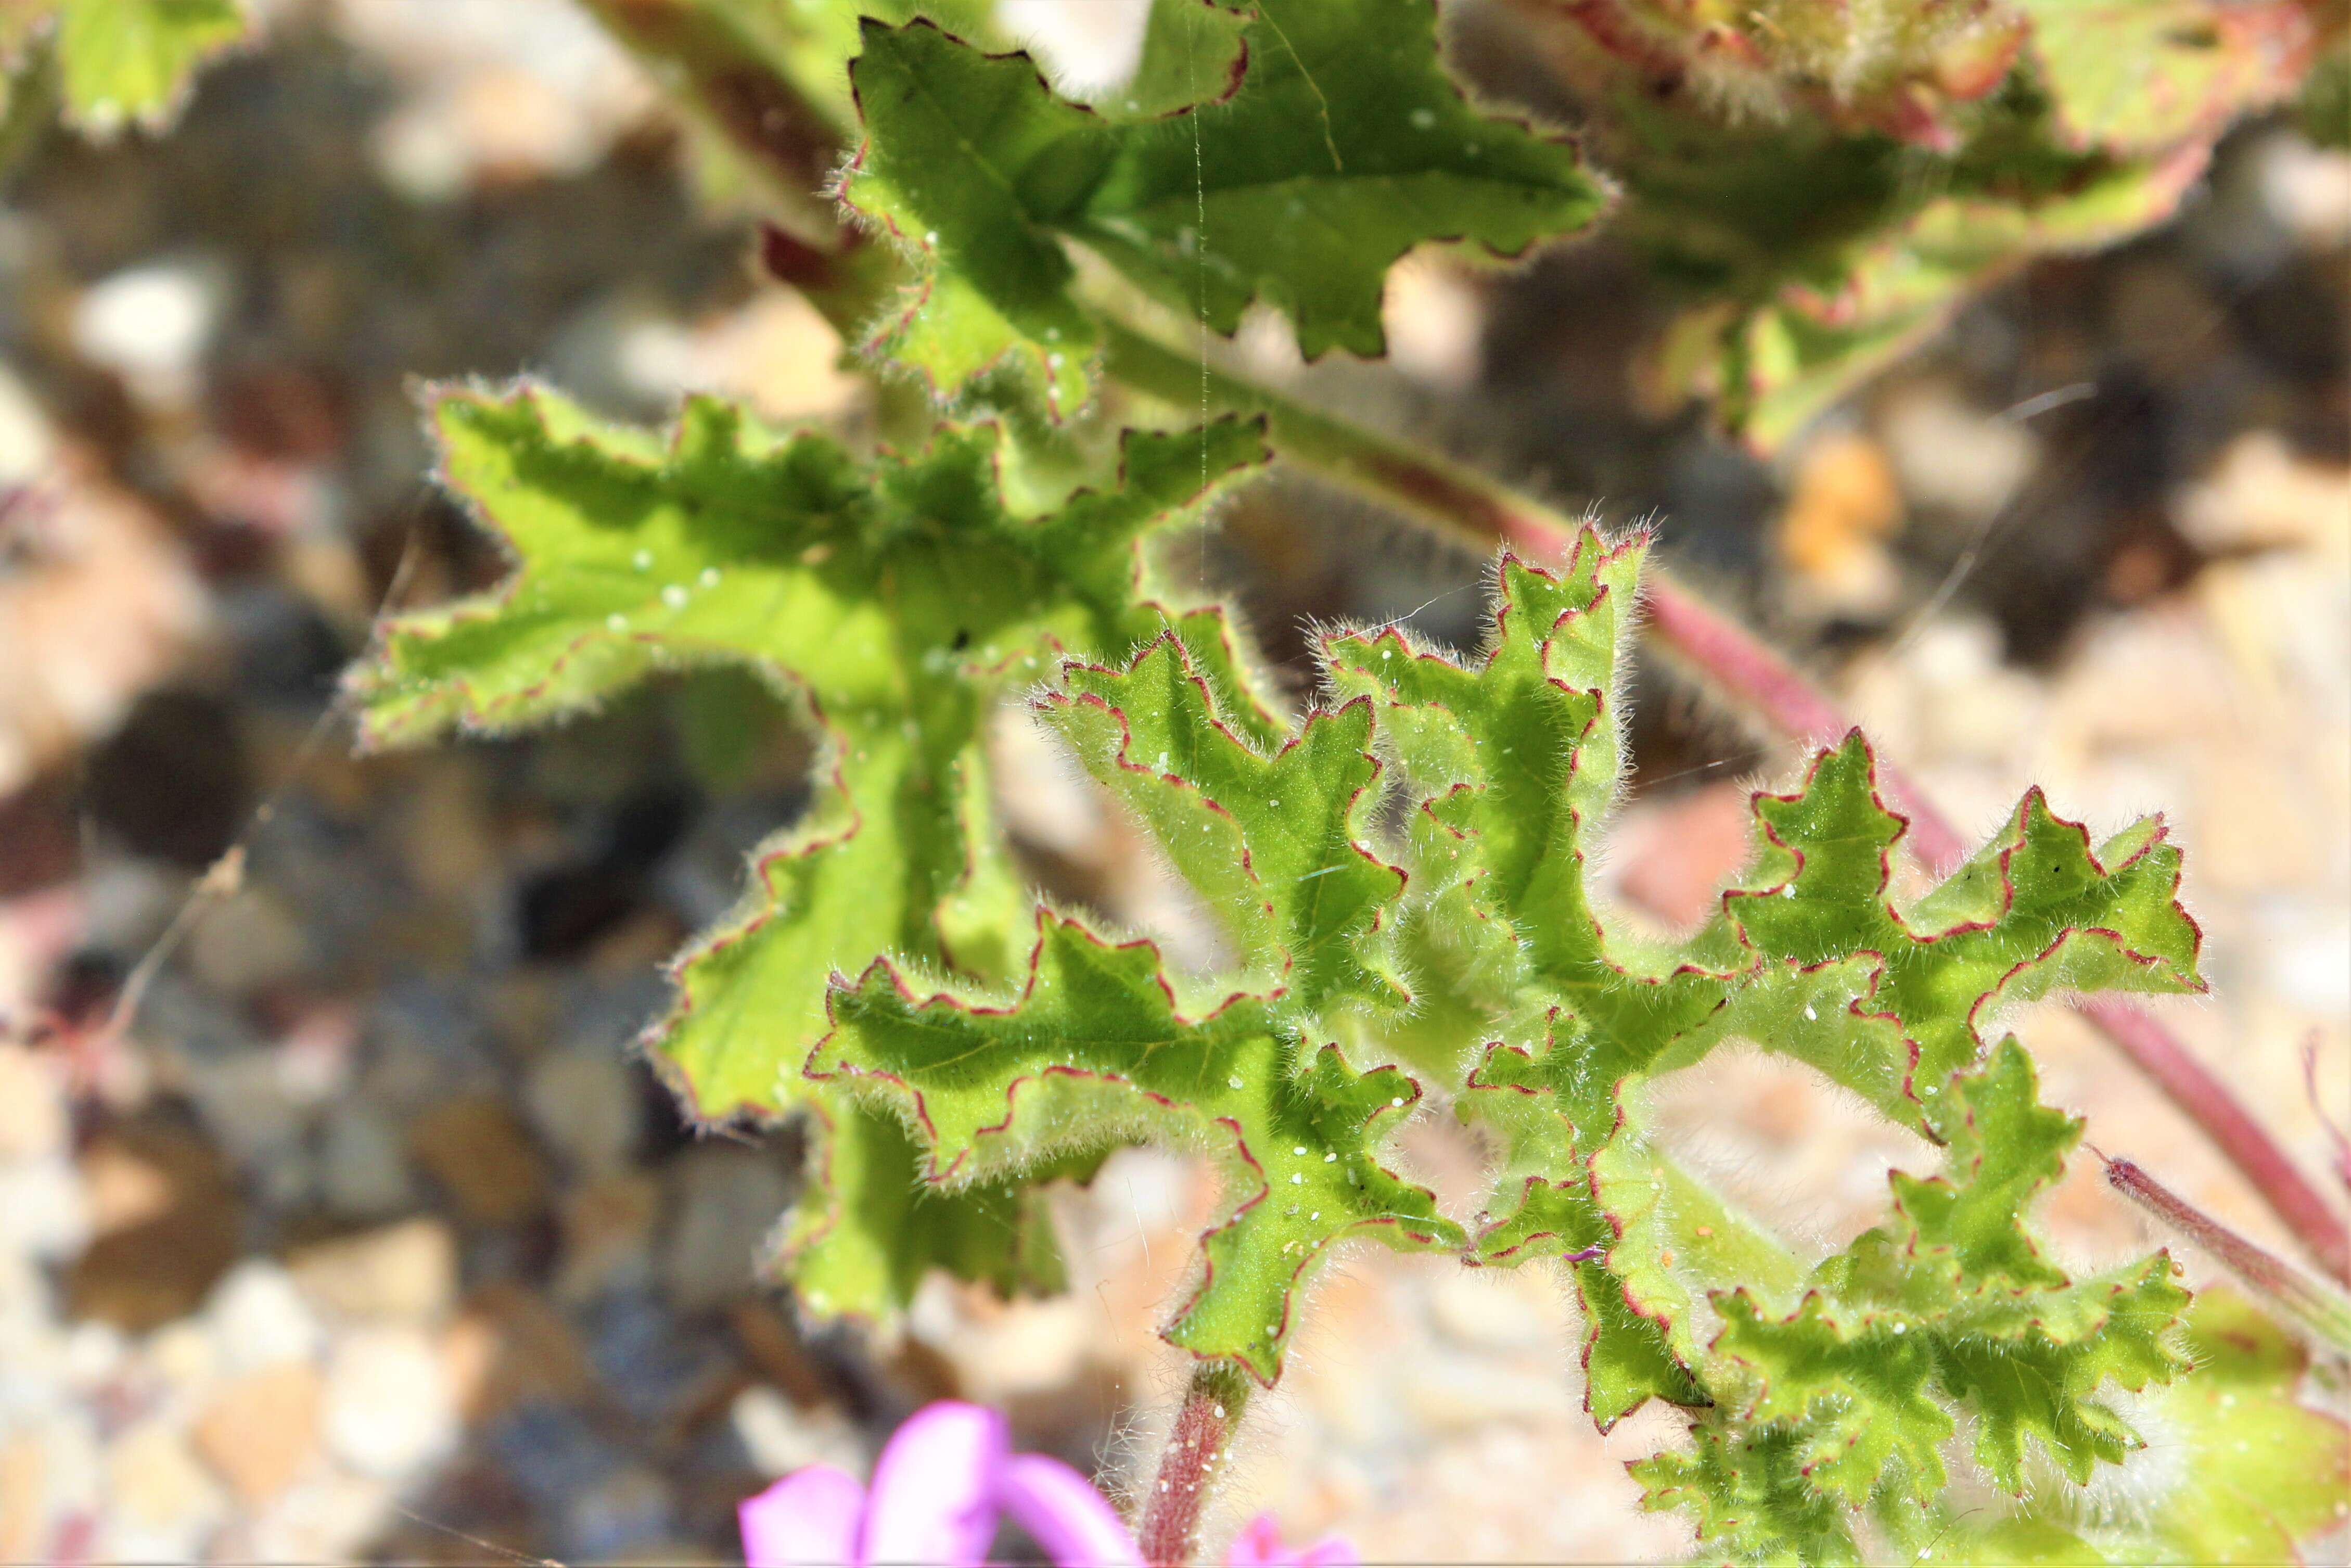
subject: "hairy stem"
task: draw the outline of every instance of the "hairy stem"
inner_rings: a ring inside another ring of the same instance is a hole
[[[1228,1452],[1251,1389],[1247,1375],[1225,1363],[1203,1363],[1195,1369],[1164,1449],[1152,1487],[1143,1499],[1138,1538],[1144,1563],[1154,1568],[1176,1568],[1192,1563],[1197,1552],[1199,1529],[1209,1492]]]
[[[2290,1323],[2342,1354],[2351,1355],[2351,1297],[2262,1249],[2187,1202],[2127,1159],[2107,1158],[2105,1170],[2110,1186],[2213,1256]]]
[[[1266,415],[1273,444],[1283,456],[1483,548],[1497,540],[1539,559],[1554,559],[1573,537],[1573,524],[1553,507],[1455,462],[1309,408],[1272,390],[1214,370],[1203,383],[1198,361],[1113,318],[1106,329],[1106,371],[1113,378],[1178,407],[1196,406],[1204,390],[1218,408]],[[2104,998],[2075,1004],[2223,1153],[2331,1276],[2351,1276],[2351,1231],[2266,1129],[2178,1037],[2144,1008]],[[1831,697],[1782,655],[1653,561],[1646,573],[1647,630],[1671,657],[1707,687],[1782,734],[1808,742],[1834,738],[1853,726]],[[1907,845],[1930,869],[1946,869],[1962,858],[1965,841],[1953,823],[1912,779],[1880,758],[1881,779],[1909,823]]]

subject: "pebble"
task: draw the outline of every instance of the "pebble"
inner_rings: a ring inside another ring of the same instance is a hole
[[[198,1417],[193,1429],[196,1450],[247,1508],[259,1506],[278,1495],[309,1465],[318,1451],[321,1383],[319,1372],[308,1361],[284,1362],[245,1375],[224,1386]]]
[[[0,1248],[45,1261],[68,1258],[87,1245],[91,1230],[83,1185],[71,1164],[60,1154],[0,1166]]]
[[[214,1150],[193,1134],[164,1122],[127,1125],[93,1141],[80,1162],[97,1238],[71,1265],[68,1275],[74,1316],[104,1318],[137,1333],[159,1326],[192,1311],[235,1260],[243,1242],[240,1197]]]
[[[582,1301],[611,1289],[643,1283],[651,1276],[653,1231],[660,1214],[661,1190],[658,1180],[642,1172],[617,1172],[582,1185],[567,1197],[561,1209],[562,1251],[553,1287],[556,1295],[566,1301]]]
[[[89,286],[76,303],[71,322],[75,347],[85,359],[115,371],[143,396],[166,402],[193,390],[195,364],[213,331],[218,307],[215,281],[208,268],[183,260],[168,260],[126,267]]]
[[[224,1517],[228,1500],[193,1453],[182,1429],[166,1419],[155,1416],[132,1425],[106,1446],[102,1461],[109,1509],[101,1557],[118,1561],[155,1563],[193,1562],[202,1556],[205,1538]]]
[[[239,1263],[215,1286],[205,1311],[225,1368],[233,1375],[245,1374],[281,1363],[310,1361],[316,1354],[323,1337],[316,1314],[285,1267],[273,1260],[254,1257]]]
[[[788,1205],[790,1188],[777,1157],[758,1150],[713,1145],[691,1150],[672,1164],[671,1211],[674,1217],[660,1260],[661,1283],[673,1306],[683,1313],[720,1306],[751,1288],[756,1260]]]
[[[297,1481],[252,1522],[248,1542],[253,1561],[277,1563],[321,1563],[364,1561],[364,1548],[384,1530],[390,1511],[389,1488],[382,1482],[320,1467],[323,1473]]]
[[[455,1239],[447,1225],[435,1218],[420,1218],[303,1249],[288,1265],[292,1277],[309,1303],[331,1318],[421,1323],[444,1316],[456,1297],[458,1267]]]
[[[661,1476],[644,1466],[630,1465],[604,1478],[597,1486],[579,1490],[567,1499],[562,1511],[565,1556],[571,1561],[605,1563],[643,1556],[649,1561],[667,1561],[650,1555],[671,1531],[674,1511],[670,1489]]]
[[[172,1396],[168,1404],[181,1411],[191,1407],[210,1391],[221,1375],[221,1359],[214,1341],[199,1319],[180,1319],[162,1326],[148,1336],[141,1350],[144,1365]]]
[[[1427,1298],[1430,1319],[1439,1333],[1462,1348],[1497,1353],[1533,1353],[1565,1346],[1569,1312],[1546,1270],[1471,1270],[1466,1269],[1441,1273]]]
[[[0,1562],[25,1563],[46,1560],[48,1514],[47,1486],[49,1467],[47,1452],[38,1439],[28,1432],[0,1439]]]
[[[526,1103],[535,1130],[576,1175],[600,1176],[625,1166],[636,1145],[640,1131],[642,1096],[634,1072],[614,1047],[576,1046],[549,1054],[533,1064],[526,1089]]]
[[[569,1319],[541,1296],[511,1281],[491,1284],[470,1295],[464,1312],[442,1341],[454,1396],[469,1425],[479,1425],[534,1401],[576,1405],[594,1396],[594,1376],[586,1347]]]
[[[461,1222],[483,1228],[497,1228],[519,1224],[544,1210],[548,1196],[548,1178],[544,1162],[520,1122],[500,1100],[487,1095],[469,1095],[445,1101],[424,1113],[409,1127],[408,1144],[416,1163],[445,1189]]]
[[[249,885],[235,896],[204,914],[187,937],[187,961],[198,977],[215,991],[230,996],[243,996],[293,980],[303,972],[309,956],[306,929],[283,902],[264,888]]]
[[[27,1049],[0,1042],[0,1164],[33,1161],[57,1156],[66,1150],[70,1125],[63,1082],[55,1063]]]
[[[758,1474],[773,1479],[810,1465],[823,1462],[862,1475],[866,1466],[866,1451],[856,1430],[839,1411],[826,1406],[814,1410],[800,1410],[772,1385],[756,1384],[738,1394],[728,1406],[728,1425]]]
[[[406,1479],[453,1449],[460,1434],[457,1412],[442,1359],[430,1337],[413,1326],[371,1326],[352,1331],[337,1342],[329,1362],[323,1404],[325,1444],[335,1458],[358,1474],[388,1481]]]
[[[411,1206],[417,1197],[403,1142],[393,1122],[380,1109],[364,1099],[342,1103],[329,1110],[319,1133],[319,1194],[330,1210],[350,1217],[381,1218]]]

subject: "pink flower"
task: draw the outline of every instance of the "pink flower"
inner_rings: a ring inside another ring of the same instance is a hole
[[[943,1400],[920,1410],[893,1434],[875,1466],[871,1489],[838,1468],[816,1465],[794,1472],[739,1506],[740,1527],[748,1568],[883,1568],[887,1565],[919,1565],[923,1568],[981,1568],[1001,1517],[1010,1517],[1060,1568],[1143,1568],[1139,1547],[1114,1509],[1082,1474],[1048,1455],[1012,1454],[1005,1417],[983,1406]],[[1246,1529],[1228,1558],[1229,1568],[1352,1568],[1358,1559],[1347,1544],[1332,1538],[1301,1552],[1284,1552],[1270,1516],[1260,1516]]]
[[[1275,1520],[1270,1513],[1258,1515],[1242,1531],[1227,1555],[1227,1568],[1358,1568],[1360,1559],[1350,1543],[1336,1536],[1328,1537],[1308,1548],[1286,1549],[1281,1546]]]

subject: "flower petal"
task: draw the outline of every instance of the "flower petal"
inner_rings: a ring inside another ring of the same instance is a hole
[[[1271,1513],[1260,1513],[1248,1522],[1232,1542],[1226,1559],[1227,1568],[1275,1568],[1283,1562],[1276,1521]]]
[[[739,1505],[738,1519],[747,1568],[856,1568],[858,1530],[865,1504],[865,1489],[854,1477],[836,1468],[820,1465],[798,1469]]]
[[[925,1568],[977,1568],[984,1561],[997,1527],[997,1488],[1009,1453],[1006,1418],[991,1409],[961,1402],[939,1401],[925,1407],[899,1427],[883,1449],[875,1467],[858,1561],[873,1568],[916,1564]]]
[[[1261,1513],[1249,1521],[1234,1542],[1227,1556],[1227,1568],[1358,1568],[1360,1558],[1352,1544],[1338,1536],[1330,1536],[1304,1549],[1287,1549],[1280,1544],[1278,1523],[1270,1513]]]
[[[1006,1466],[998,1493],[1004,1511],[1035,1541],[1056,1568],[1141,1568],[1140,1548],[1120,1516],[1087,1478],[1065,1463],[1045,1455],[1015,1455]]]

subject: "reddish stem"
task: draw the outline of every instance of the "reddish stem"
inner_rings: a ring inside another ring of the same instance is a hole
[[[2190,1204],[2127,1159],[2105,1159],[2105,1173],[2110,1185],[2214,1257],[2288,1320],[2340,1352],[2351,1354],[2351,1299],[2257,1245]]]
[[[2115,998],[2077,1000],[2075,1009],[2099,1027],[2179,1109],[2188,1113],[2256,1188],[2332,1278],[2351,1278],[2351,1242],[2343,1221],[2260,1124],[2212,1073],[2158,1020],[2143,1009]]]
[[[1195,1370],[1164,1449],[1152,1491],[1144,1498],[1138,1539],[1144,1563],[1154,1568],[1178,1568],[1192,1562],[1196,1552],[1199,1529],[1211,1486],[1227,1455],[1249,1394],[1247,1376],[1224,1364],[1204,1363]]]
[[[1738,700],[1784,735],[1810,743],[1834,742],[1852,727],[1852,722],[1830,698],[1786,660],[1741,626],[1668,575],[1651,570],[1645,591],[1650,633],[1719,691]],[[1881,756],[1876,764],[1881,787],[1910,823],[1905,841],[1913,853],[1931,871],[1946,872],[1964,859],[1965,844],[1955,826],[1938,810],[1914,780]]]

